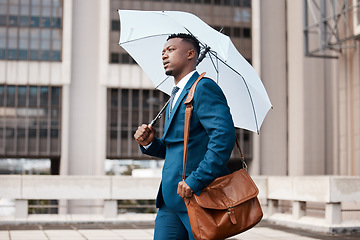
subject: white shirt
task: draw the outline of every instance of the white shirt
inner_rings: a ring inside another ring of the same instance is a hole
[[[197,70],[195,70],[189,73],[180,80],[177,85],[176,85],[179,89],[175,95],[174,99],[172,103],[172,109],[175,106],[176,102],[178,99],[182,91],[191,77],[195,72]]]
[[[180,80],[177,85],[174,85],[180,88],[179,89],[175,95],[174,99],[172,103],[172,109],[175,106],[176,102],[178,99],[182,91],[192,76],[196,71],[196,70],[193,71],[189,73]],[[147,149],[151,146],[152,142],[146,146],[142,146],[146,149]]]

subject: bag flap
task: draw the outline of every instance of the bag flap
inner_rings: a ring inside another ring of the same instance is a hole
[[[246,170],[242,169],[233,173],[216,179],[207,187],[203,190],[199,196],[193,194],[197,202],[201,207],[205,208],[222,210],[230,207],[234,207],[248,200],[257,196],[259,191],[255,184],[249,175]]]

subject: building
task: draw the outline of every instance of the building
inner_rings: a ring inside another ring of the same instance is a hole
[[[251,62],[251,1],[188,1],[122,0],[97,1],[45,0],[12,1],[0,0],[0,23],[0,121],[0,158],[42,158],[51,159],[51,174],[74,175],[103,175],[105,159],[149,159],[140,153],[137,143],[133,139],[133,134],[140,124],[150,122],[168,98],[166,94],[156,90],[151,82],[134,61],[118,44],[120,27],[117,9],[166,10],[178,10],[192,12],[212,26],[230,36],[245,58]],[[252,158],[251,143],[252,136],[249,132],[239,130],[238,134],[249,162]],[[157,132],[160,137],[163,129],[161,120]],[[234,151],[233,159],[239,155]]]
[[[324,0],[286,1],[282,0],[268,1],[253,0],[252,4],[253,22],[252,34],[253,42],[253,64],[261,77],[274,107],[269,113],[263,124],[260,137],[254,139],[254,164],[253,171],[262,175],[344,175],[351,176],[360,174],[360,107],[359,103],[360,91],[360,58],[359,43],[360,35],[359,28],[360,24],[359,1],[330,1]]]
[[[153,85],[132,58],[117,44],[119,39],[119,19],[116,9],[167,10],[179,10],[194,13],[216,29],[224,28],[224,33],[230,36],[241,54],[253,64],[263,81],[274,107],[265,119],[259,135],[239,129],[238,134],[252,173],[256,175],[360,175],[360,103],[359,0],[333,1],[345,11],[325,0],[290,1],[282,0],[263,1],[255,0],[110,0],[103,1],[41,0],[0,0],[0,158],[42,158],[51,159],[51,173],[65,175],[105,175],[104,162],[108,159],[149,159],[142,155],[132,136],[139,124],[149,122],[169,97],[153,89]],[[331,25],[331,18],[325,17],[326,25],[316,24],[309,13],[317,6],[316,10],[323,10],[323,16],[331,16],[331,12],[339,12],[337,21]],[[319,28],[314,31],[334,34],[336,41],[316,47],[323,38],[310,35],[309,27]],[[232,154],[231,167],[236,168],[237,152]],[[163,132],[161,119],[157,132],[160,136]]]

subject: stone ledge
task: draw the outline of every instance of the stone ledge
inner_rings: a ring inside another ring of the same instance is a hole
[[[330,234],[337,234],[360,233],[360,221],[345,221],[340,224],[327,224],[325,219],[318,218],[305,216],[298,219],[294,219],[292,214],[275,213],[264,220],[270,223],[286,227],[307,230],[315,232]]]
[[[0,216],[0,225],[21,225],[44,224],[102,224],[120,224],[143,223],[153,223],[155,220],[156,214],[120,214],[113,218],[107,218],[102,215],[88,214],[64,214],[60,215],[56,214],[32,214],[25,218],[16,218],[12,216]]]

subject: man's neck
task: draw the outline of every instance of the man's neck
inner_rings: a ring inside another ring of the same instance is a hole
[[[188,71],[185,71],[181,74],[177,75],[179,76],[174,76],[174,82],[176,86],[186,75],[187,75],[191,72],[195,71],[196,70],[195,68]]]
[[[180,88],[181,92],[182,90],[185,86],[189,80],[193,75],[196,71],[195,69],[194,71],[193,71],[189,73],[180,80],[176,85],[176,86]]]

